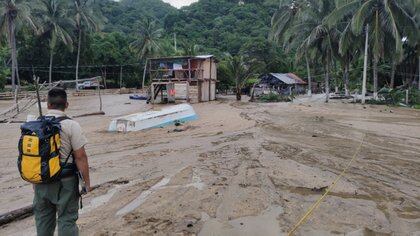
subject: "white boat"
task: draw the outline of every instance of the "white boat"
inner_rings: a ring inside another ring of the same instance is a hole
[[[113,119],[110,124],[108,131],[115,132],[125,132],[138,131],[147,129],[167,126],[179,122],[181,123],[198,119],[193,107],[187,104],[181,104],[173,106],[164,108],[159,111],[151,111],[140,113],[130,115]]]

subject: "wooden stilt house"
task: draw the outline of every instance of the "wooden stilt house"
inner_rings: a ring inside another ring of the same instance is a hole
[[[204,102],[211,101],[216,99],[217,67],[217,59],[212,55],[202,55],[198,56],[165,57],[149,59],[149,75],[152,81],[150,92],[151,103],[170,103],[178,101],[186,101],[192,103]]]

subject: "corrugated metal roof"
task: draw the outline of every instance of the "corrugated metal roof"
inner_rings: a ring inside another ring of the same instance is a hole
[[[296,84],[297,82],[293,79],[288,77],[287,74],[275,73],[271,73],[269,74],[280,80],[284,83],[287,84]]]
[[[186,59],[207,59],[212,58],[215,56],[213,55],[199,55],[197,56],[173,56],[163,57],[153,58],[149,58],[149,60],[154,60],[152,61],[159,60],[169,60]]]
[[[287,76],[294,79],[298,84],[307,84],[306,82],[296,75],[292,73],[287,73]]]
[[[292,84],[306,84],[306,82],[304,81],[296,75],[292,73],[282,74],[284,73],[271,73],[269,74],[276,78],[283,82],[283,83],[291,85]]]
[[[214,57],[213,55],[198,55],[196,56],[195,57],[195,58],[204,59],[206,59]]]

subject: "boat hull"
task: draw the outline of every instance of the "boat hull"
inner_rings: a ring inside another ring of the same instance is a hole
[[[193,107],[187,104],[181,104],[162,109],[161,111],[152,111],[134,114],[114,119],[110,123],[108,131],[115,132],[128,132],[145,130],[147,129],[164,127],[170,125],[180,122],[181,123],[198,119]]]

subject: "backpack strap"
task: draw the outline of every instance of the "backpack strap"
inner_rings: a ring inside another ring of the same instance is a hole
[[[70,117],[66,116],[62,116],[60,117],[56,117],[55,119],[59,122],[61,122],[65,120],[73,120]],[[66,158],[66,159],[63,166],[66,166],[70,157],[72,156],[73,152],[74,151],[71,151]],[[74,161],[74,156],[73,159]]]
[[[62,116],[60,117],[56,117],[55,119],[59,122],[61,122],[65,120],[72,120],[70,117],[66,116]]]

